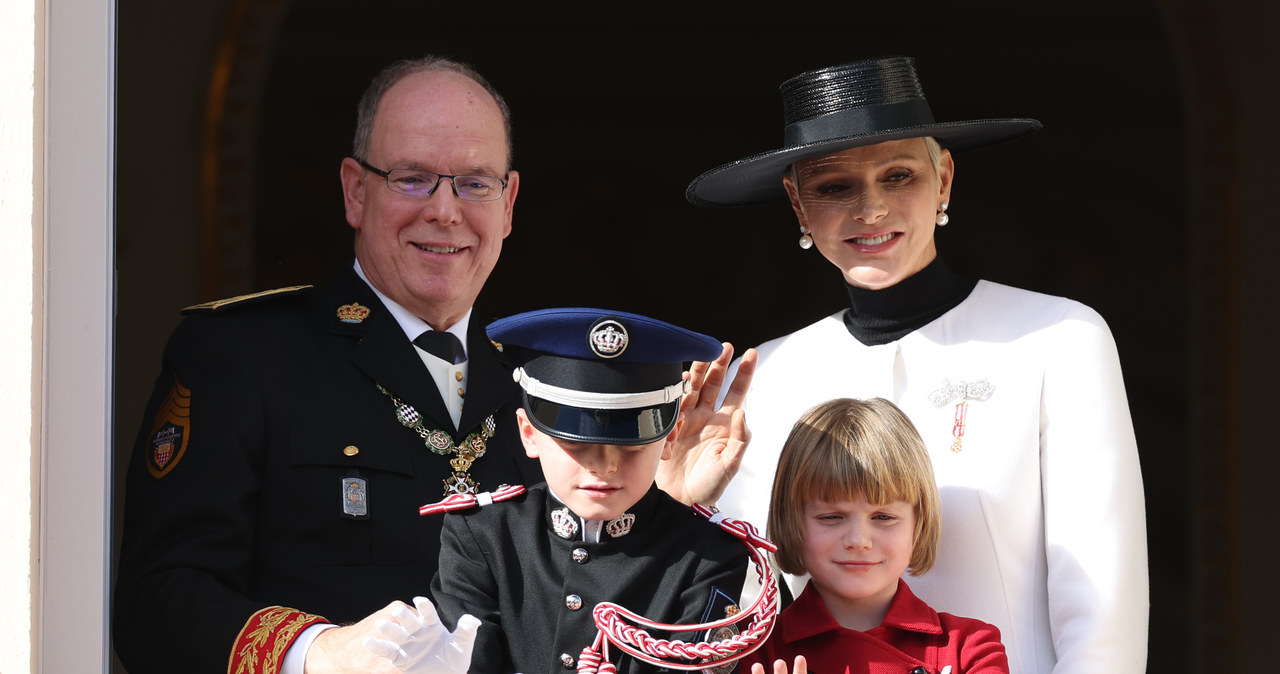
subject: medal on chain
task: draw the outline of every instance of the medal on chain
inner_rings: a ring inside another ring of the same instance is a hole
[[[402,401],[379,383],[377,389],[389,397],[394,405],[396,418],[402,425],[416,432],[422,438],[427,449],[440,456],[455,455],[449,460],[454,473],[443,481],[445,497],[454,494],[477,494],[479,485],[469,476],[469,471],[474,462],[485,455],[488,440],[496,433],[496,422],[492,414],[486,418],[479,429],[457,443],[448,432],[437,429],[428,429],[423,423],[421,414],[411,405]]]

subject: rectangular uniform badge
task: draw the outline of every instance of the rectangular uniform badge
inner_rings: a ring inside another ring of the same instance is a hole
[[[367,519],[369,515],[369,510],[367,481],[357,473],[342,478],[342,516],[352,519]]]

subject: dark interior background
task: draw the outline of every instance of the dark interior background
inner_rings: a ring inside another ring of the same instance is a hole
[[[514,230],[478,305],[481,319],[555,305],[603,306],[650,314],[750,347],[840,308],[845,302],[840,274],[814,251],[799,250],[797,225],[786,203],[724,211],[697,210],[682,198],[689,179],[719,164],[781,143],[780,81],[803,70],[884,54],[913,55],[936,118],[946,120],[1010,116],[1039,118],[1045,130],[1014,142],[958,155],[950,225],[937,234],[942,257],[960,273],[1081,300],[1108,319],[1119,345],[1146,480],[1152,591],[1150,672],[1208,672],[1253,662],[1250,620],[1276,592],[1241,592],[1253,556],[1276,545],[1245,538],[1276,509],[1244,502],[1266,493],[1248,477],[1257,463],[1241,400],[1264,406],[1276,398],[1258,374],[1276,361],[1259,341],[1274,302],[1253,299],[1275,284],[1258,258],[1276,236],[1256,237],[1250,214],[1268,195],[1244,139],[1275,149],[1274,137],[1252,134],[1276,78],[1252,50],[1266,50],[1261,29],[1275,9],[1210,4],[1210,0],[917,3],[907,8],[849,3],[761,8],[741,3],[433,5],[401,0],[355,3],[333,0],[217,0],[191,7],[152,0],[119,0],[118,229],[117,475],[121,475],[162,347],[182,305],[284,285],[322,283],[351,258],[351,235],[343,216],[337,166],[350,151],[356,100],[372,75],[393,59],[437,53],[470,62],[503,92],[514,113],[515,162],[522,176]],[[1240,79],[1251,73],[1268,79],[1265,89]]]

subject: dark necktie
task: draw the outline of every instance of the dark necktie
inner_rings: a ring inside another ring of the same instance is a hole
[[[453,364],[463,363],[466,359],[462,344],[458,338],[450,332],[430,330],[419,335],[413,342],[416,346],[441,359]]]

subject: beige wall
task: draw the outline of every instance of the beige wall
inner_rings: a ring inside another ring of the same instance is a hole
[[[0,5],[0,91],[6,92],[0,99],[0,304],[7,307],[0,325],[0,428],[6,429],[6,441],[0,455],[0,474],[7,477],[0,491],[0,580],[0,657],[0,672],[34,672],[36,549],[39,448],[35,419],[39,388],[37,346],[39,316],[35,284],[37,269],[35,237],[38,218],[38,166],[36,74],[37,24],[35,0],[11,0]]]
[[[53,6],[42,0],[7,0],[0,8],[0,173],[0,302],[5,308],[0,328],[0,426],[6,433],[0,457],[0,607],[0,670],[6,674],[107,671],[110,663],[106,616],[110,505],[109,487],[112,313],[113,199],[112,145],[114,5],[100,0],[61,0]]]
[[[38,276],[41,317],[40,493],[39,582],[37,629],[38,671],[47,673],[107,671],[111,663],[107,621],[111,504],[110,486],[115,290],[114,266],[115,214],[115,0],[44,0],[45,23],[38,32],[46,39],[37,91],[43,90],[43,186],[37,193],[43,201],[41,272]]]

